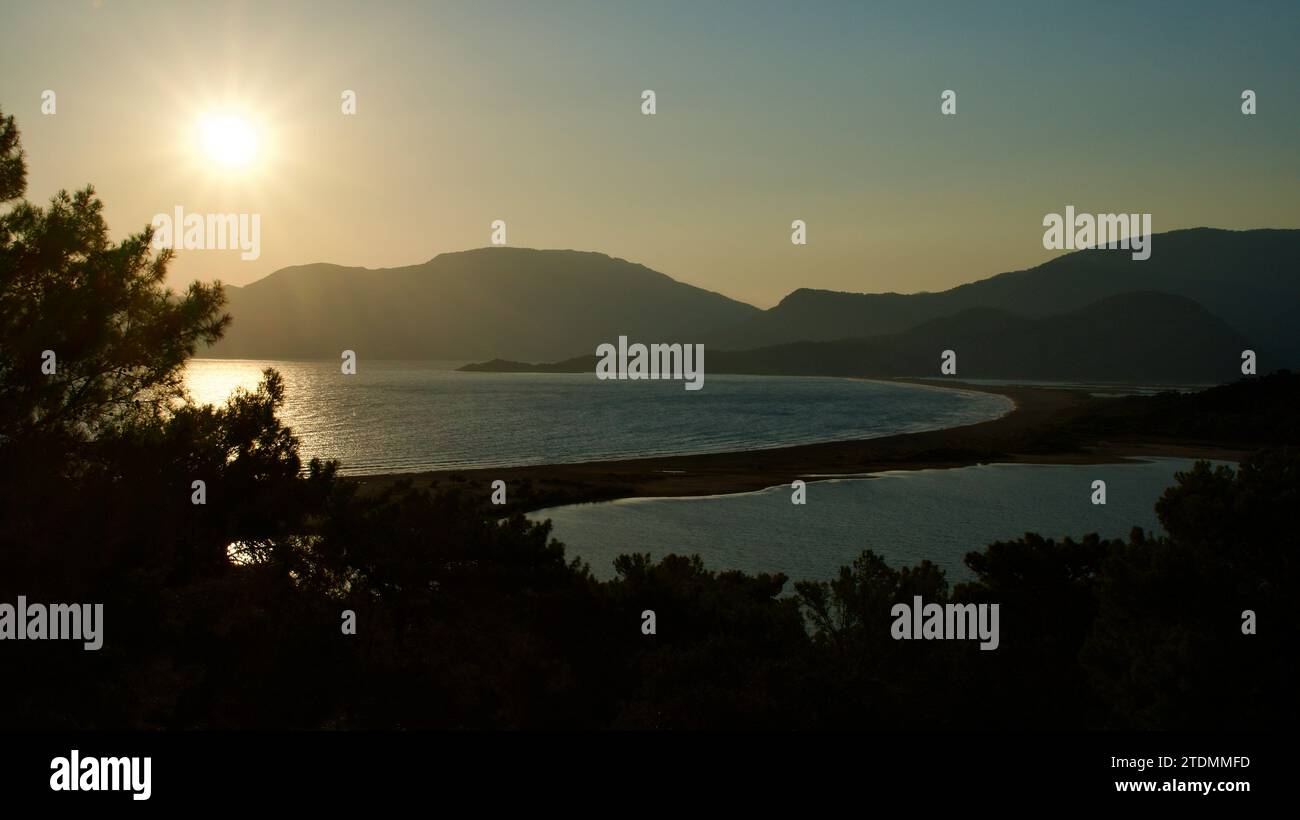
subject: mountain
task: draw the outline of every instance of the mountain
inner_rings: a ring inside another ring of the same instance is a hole
[[[855,376],[877,377],[940,376],[940,356],[947,349],[957,353],[957,378],[984,378],[1149,383],[1218,383],[1240,377],[1240,352],[1250,345],[1237,331],[1188,298],[1154,292],[1139,292],[1107,297],[1081,309],[1046,318],[1026,318],[1004,310],[985,307],[970,308],[899,333],[833,341],[793,343],[744,351],[705,350],[705,373]],[[594,372],[596,356],[588,355],[550,365],[525,365],[500,361],[462,367],[468,371],[515,371]]]
[[[335,358],[346,348],[371,358],[460,359],[495,357],[546,359],[576,355],[620,334],[689,340],[760,314],[757,308],[675,280],[638,264],[592,252],[495,247],[439,255],[425,264],[387,269],[369,269],[317,264],[285,268],[247,286],[226,288],[232,323],[227,334],[206,355],[240,358]]]
[[[1261,372],[1300,364],[1300,230],[1231,231],[1200,228],[1153,235],[1151,259],[1136,261],[1126,249],[1073,251],[1029,270],[1006,273],[937,293],[852,294],[801,288],[767,311],[683,283],[638,264],[588,251],[488,248],[440,255],[421,265],[376,270],[321,264],[285,268],[243,288],[226,288],[233,325],[208,355],[251,358],[336,358],[344,348],[374,358],[554,361],[593,352],[597,345],[624,335],[634,340],[706,344],[713,370],[722,350],[748,351],[805,341],[878,338],[927,328],[932,321],[955,333],[959,315],[973,310],[993,325],[1069,315],[1109,297],[1147,290],[1191,299],[1244,337],[1242,345],[1259,351]],[[1047,378],[1065,378],[1064,371],[1055,371]]]
[[[703,339],[708,347],[742,350],[804,340],[814,341],[866,337],[900,332],[929,321],[977,307],[996,308],[1033,319],[1077,310],[1106,297],[1136,291],[1157,291],[1191,298],[1246,336],[1254,347],[1271,351],[1281,360],[1263,364],[1265,369],[1300,363],[1300,230],[1259,230],[1237,231],[1200,228],[1153,235],[1151,257],[1143,261],[1132,260],[1130,251],[1120,249],[1078,250],[1027,270],[1005,273],[938,293],[896,294],[858,294],[806,289],[794,290],[779,305]]]

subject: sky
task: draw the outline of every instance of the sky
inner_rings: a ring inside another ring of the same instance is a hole
[[[42,203],[58,190],[95,185],[115,239],[141,231],[157,213],[244,213],[260,217],[260,255],[244,260],[238,250],[181,250],[169,278],[175,288],[197,279],[245,285],[288,265],[326,262],[375,268],[421,263],[440,253],[490,245],[493,220],[505,220],[510,246],[593,250],[638,262],[689,283],[767,308],[800,286],[862,292],[929,292],[1043,262],[1061,252],[1043,248],[1043,218],[1051,212],[1151,213],[1154,232],[1189,227],[1300,228],[1300,3],[734,2],[393,2],[227,3],[0,0],[0,110],[17,118],[29,162],[28,199]],[[956,115],[940,113],[943,91],[956,91]],[[1257,114],[1240,111],[1245,88],[1257,93]],[[807,224],[807,245],[790,242],[795,219]],[[656,113],[642,114],[642,91],[655,91]],[[343,91],[356,94],[356,114],[342,113]],[[43,113],[45,91],[55,91],[55,113]]]

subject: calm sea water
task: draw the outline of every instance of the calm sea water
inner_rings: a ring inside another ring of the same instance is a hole
[[[844,379],[708,375],[701,391],[685,391],[681,381],[598,381],[593,374],[499,374],[454,372],[459,363],[361,361],[356,375],[343,376],[336,361],[264,361],[200,359],[189,362],[185,380],[192,396],[201,403],[222,403],[236,387],[255,388],[264,367],[275,367],[285,378],[287,397],[281,416],[300,438],[304,456],[340,459],[344,474],[367,474],[437,469],[559,463],[668,454],[737,451],[847,438],[862,438],[949,427],[995,418],[1010,410],[1010,400],[989,394]]]
[[[1126,538],[1133,525],[1159,532],[1153,505],[1179,472],[1195,462],[1179,459],[1158,459],[1134,464],[1071,466],[1043,465],[984,465],[955,469],[889,472],[868,478],[821,481],[807,484],[807,505],[792,505],[789,484],[753,493],[693,498],[637,499],[553,508],[536,512],[530,518],[553,520],[553,536],[566,543],[568,556],[582,556],[599,578],[613,577],[612,561],[620,553],[647,552],[655,556],[698,553],[709,568],[783,573],[795,580],[829,580],[864,549],[871,549],[895,566],[911,566],[927,558],[944,569],[950,582],[974,577],[961,561],[967,553],[999,540],[1014,540],[1029,531],[1056,538],[1098,533],[1104,537]],[[1107,482],[1107,505],[1091,504],[1091,483],[1098,478]]]
[[[707,375],[703,391],[684,391],[681,381],[598,382],[592,374],[492,374],[455,372],[456,363],[362,361],[355,376],[343,376],[334,361],[200,360],[190,362],[185,380],[193,398],[202,403],[222,403],[236,387],[254,389],[265,366],[278,369],[286,381],[286,403],[281,415],[301,439],[303,455],[340,459],[345,474],[570,462],[682,453],[733,451],[951,427],[996,417],[1011,409],[1010,400],[989,394],[844,379]],[[1191,461],[1162,459],[1136,464],[1088,466],[984,465],[959,469],[887,473],[867,478],[820,481],[809,484],[807,505],[791,505],[789,484],[754,493],[689,499],[635,499],[541,510],[531,517],[555,522],[554,534],[604,578],[613,576],[612,559],[625,552],[699,553],[710,568],[784,573],[794,579],[829,579],[864,548],[872,548],[898,567],[929,559],[945,569],[951,581],[971,576],[961,562],[966,552],[1031,531],[1054,537],[1091,533],[1123,538],[1133,526],[1158,530],[1153,503]],[[1091,482],[1099,477],[1108,483],[1108,504],[1091,505]]]

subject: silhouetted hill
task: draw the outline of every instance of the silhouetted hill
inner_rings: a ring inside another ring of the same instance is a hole
[[[585,351],[618,334],[693,339],[759,313],[757,308],[674,280],[648,268],[600,253],[512,248],[487,248],[440,255],[421,265],[384,269],[353,268],[324,264],[289,267],[242,288],[227,287],[228,309],[234,320],[226,336],[207,355],[255,358],[336,358],[344,348],[372,358],[445,359],[499,357],[535,359],[558,358]]]
[[[1131,251],[1102,249],[1073,252],[1027,270],[1005,273],[938,293],[898,294],[860,294],[804,289],[793,291],[779,305],[705,339],[706,346],[740,350],[806,340],[821,341],[898,333],[928,321],[977,307],[993,307],[1034,319],[1076,310],[1111,295],[1147,290],[1179,295],[1192,299],[1245,335],[1254,347],[1271,350],[1280,360],[1260,363],[1266,369],[1300,363],[1300,230],[1264,230],[1234,231],[1200,228],[1153,235],[1152,256],[1143,262],[1131,259]]]
[[[319,264],[286,268],[243,288],[226,288],[234,324],[210,355],[258,358],[332,358],[345,348],[373,358],[552,360],[583,354],[622,334],[634,339],[706,343],[708,350],[750,350],[800,342],[879,337],[911,330],[935,320],[970,322],[981,316],[994,325],[1067,314],[1114,295],[1150,290],[1187,297],[1241,333],[1247,346],[1268,354],[1261,371],[1300,364],[1300,275],[1300,230],[1235,230],[1193,229],[1154,235],[1151,259],[1136,262],[1125,249],[1077,251],[1024,271],[1003,274],[938,293],[858,294],[799,289],[768,312],[677,281],[642,266],[601,254],[572,251],[490,248],[441,255],[421,265],[376,270]],[[958,321],[958,315],[978,307],[1003,311],[1001,320],[978,312]]]
[[[1240,377],[1240,352],[1249,345],[1239,333],[1186,297],[1142,291],[1109,297],[1076,311],[1041,319],[1022,318],[1006,311],[984,307],[971,308],[900,333],[828,342],[802,342],[743,351],[705,350],[705,373],[897,377],[902,376],[939,376],[941,351],[952,350],[957,353],[958,377],[1042,380],[1081,380],[1151,383],[1216,383]],[[548,365],[524,365],[529,372],[593,372],[597,357],[590,355]],[[497,362],[467,366],[461,369],[511,371],[515,363]]]
[[[574,372],[589,372],[594,370],[595,355],[588,355],[566,360],[556,363],[532,363],[501,359],[495,359],[485,362],[467,364],[456,369],[465,372],[537,373]],[[561,366],[568,366],[572,362],[572,370]]]

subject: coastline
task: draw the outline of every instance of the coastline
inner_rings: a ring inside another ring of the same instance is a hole
[[[1124,463],[1147,457],[1207,458],[1238,461],[1247,452],[1210,443],[1180,440],[1074,440],[1060,433],[1097,401],[1082,390],[1052,387],[988,385],[930,380],[877,380],[887,382],[997,394],[1012,400],[1012,410],[994,419],[938,430],[738,452],[661,456],[561,464],[445,470],[347,477],[368,494],[405,482],[422,489],[452,485],[489,487],[492,481],[505,480],[509,499],[502,511],[530,512],[549,507],[633,497],[671,497],[721,495],[756,491],[800,479],[808,482],[891,471],[962,467],[985,463],[1064,464]]]

